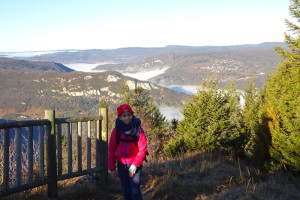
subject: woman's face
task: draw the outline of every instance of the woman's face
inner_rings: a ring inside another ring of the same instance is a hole
[[[133,115],[131,112],[125,112],[119,116],[119,118],[124,124],[128,124],[132,121]]]

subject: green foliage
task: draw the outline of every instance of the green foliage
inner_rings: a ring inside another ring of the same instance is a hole
[[[242,111],[242,118],[243,128],[245,132],[245,141],[244,152],[248,157],[252,158],[257,162],[263,164],[264,161],[267,160],[269,154],[270,136],[269,132],[266,125],[266,119],[262,112],[262,101],[263,91],[256,92],[256,87],[254,79],[250,79],[247,86],[245,87],[244,92],[245,105]]]
[[[154,104],[147,91],[140,87],[136,87],[135,89],[130,91],[124,87],[122,95],[123,103],[130,104],[135,112],[135,115],[139,117],[142,121],[142,124],[148,139],[148,150],[151,158],[156,160],[160,155],[164,154],[163,150],[163,146],[165,138],[167,131],[167,123],[165,118],[160,112],[159,108]]]
[[[278,47],[275,50],[281,54],[282,60],[276,72],[271,75],[267,81],[265,89],[266,90],[265,99],[265,113],[268,118],[267,122],[271,135],[271,140],[270,153],[271,157],[281,165],[283,165],[295,171],[300,171],[300,104],[299,106],[300,98],[300,38],[299,25],[286,20],[286,23],[294,36],[286,34],[285,37],[285,41],[288,46],[288,50]],[[290,12],[299,24],[300,16],[299,11],[300,5],[298,0],[291,0]]]
[[[154,104],[152,100],[149,102],[149,106],[146,109],[147,117],[150,122],[151,129],[152,133],[152,135],[156,135],[160,137],[160,138],[164,136],[165,135],[167,130],[166,129],[166,121],[165,117],[161,114],[159,108]]]
[[[184,142],[183,138],[179,139],[178,138],[176,139],[172,138],[172,139],[168,141],[168,143],[164,145],[164,150],[166,153],[168,157],[173,157],[177,155],[178,153],[186,151],[184,149]]]
[[[102,99],[99,104],[100,106],[100,108],[107,108],[107,102],[103,99]]]
[[[284,64],[279,66],[278,71],[271,76],[266,85],[266,109],[265,111],[268,118],[268,125],[271,133],[272,141],[270,149],[271,156],[280,163],[289,166],[297,171],[300,170],[300,142],[299,138],[300,130],[300,108],[299,104],[300,100],[300,89],[299,68],[289,68]]]
[[[247,85],[244,90],[244,95],[243,95],[245,102],[244,109],[242,110],[243,118],[243,122],[246,129],[246,135],[249,137],[256,132],[257,128],[258,120],[258,112],[259,106],[258,99],[258,95],[256,91],[256,87],[255,84],[254,79],[250,79]]]
[[[160,113],[159,109],[153,102],[149,95],[149,93],[142,88],[137,86],[134,90],[130,91],[124,92],[122,97],[123,99],[123,103],[127,103],[132,106],[138,116],[139,115],[142,119],[143,117],[146,124],[146,122],[149,124],[151,132],[149,135],[150,137],[153,135],[162,136],[165,134],[166,130],[166,120],[164,116]]]
[[[178,123],[178,119],[174,118],[171,120],[171,124],[169,125],[171,125],[171,129],[174,130],[176,130]]]
[[[146,91],[141,87],[137,87],[133,90],[131,91],[125,90],[125,86],[124,86],[121,94],[122,96],[122,102],[130,105],[135,108],[136,112],[138,112],[145,108],[149,107],[150,98],[149,94],[150,93]]]
[[[171,140],[165,147],[169,154],[173,154],[175,153],[170,151],[178,149],[183,144],[179,141],[183,141],[185,147],[187,151],[202,150],[214,150],[218,148],[223,148],[234,151],[235,153],[239,153],[241,144],[243,140],[243,135],[240,131],[241,128],[240,123],[241,114],[240,116],[239,96],[233,83],[228,84],[220,91],[218,85],[218,80],[214,80],[202,84],[202,89],[198,89],[197,95],[192,95],[192,102],[189,102],[185,105],[182,113],[184,118],[178,125],[176,130],[178,134],[177,141]]]

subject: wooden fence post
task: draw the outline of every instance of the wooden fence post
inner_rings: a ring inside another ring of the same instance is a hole
[[[54,199],[52,198],[57,199],[58,197],[57,178],[57,172],[56,153],[56,140],[55,121],[55,111],[53,110],[46,110],[45,113],[45,119],[47,119],[51,121],[51,125],[47,125],[47,172],[49,181],[48,186],[48,197]]]
[[[103,171],[101,172],[100,179],[102,185],[103,185],[107,184],[108,180],[108,109],[106,108],[101,108],[99,109],[99,113],[103,118],[102,122],[101,141],[101,166],[103,166]]]
[[[101,137],[102,123],[101,125],[100,120],[97,120],[96,123],[96,168],[100,169],[102,163],[101,162],[102,155],[100,154],[102,153],[101,150]]]

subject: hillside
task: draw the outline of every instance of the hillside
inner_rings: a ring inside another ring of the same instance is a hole
[[[171,46],[152,48],[126,48],[107,50],[84,50],[72,52],[60,52],[31,57],[24,60],[8,58],[0,58],[0,90],[1,94],[0,101],[0,116],[9,113],[16,113],[31,114],[42,113],[43,109],[49,108],[59,110],[64,113],[68,110],[73,110],[77,113],[84,112],[93,113],[100,98],[105,98],[111,106],[120,103],[119,91],[121,87],[126,84],[132,89],[136,84],[136,80],[125,76],[119,73],[140,73],[159,70],[163,73],[146,81],[137,81],[137,85],[142,85],[150,94],[157,106],[182,108],[183,102],[190,98],[182,93],[169,90],[164,87],[172,87],[188,85],[193,85],[197,86],[208,77],[218,77],[221,86],[231,80],[235,81],[239,89],[243,89],[249,78],[254,77],[258,87],[263,86],[267,75],[276,68],[279,62],[279,57],[273,50],[274,45],[282,45],[284,43],[263,43],[256,45],[243,45],[216,47],[212,46],[202,47],[180,46]],[[76,72],[57,62],[68,63],[98,63],[102,62],[119,63],[113,64],[99,65],[96,70],[108,70],[104,73],[90,73]]]
[[[36,70],[37,71],[53,71],[64,72],[68,72],[75,71],[59,63],[48,62],[44,61],[43,62],[39,61],[28,61],[17,59],[10,58],[0,57],[0,70],[12,70],[23,71],[23,72]]]
[[[161,86],[186,85],[198,85],[209,77],[218,77],[222,86],[230,80],[234,81],[238,85],[239,89],[243,89],[250,77],[255,78],[257,86],[259,87],[263,86],[266,78],[270,72],[275,70],[279,63],[279,57],[272,49],[264,48],[247,48],[233,49],[212,50],[203,50],[183,51],[174,53],[162,54],[146,58],[137,62],[133,63],[109,64],[96,66],[95,70],[117,70],[123,73],[144,72],[152,70],[160,70],[165,69],[165,72],[148,80]]]
[[[122,86],[127,85],[130,91],[138,85],[148,91],[155,104],[159,106],[164,106],[181,107],[185,101],[189,100],[189,96],[145,81],[137,81],[129,77],[124,76],[120,73],[113,71],[109,71],[101,73],[90,73],[78,72],[64,73],[51,71],[41,72],[43,71],[27,72],[23,72],[7,70],[3,70],[0,75],[0,107],[3,115],[9,110],[16,113],[25,112],[35,108],[48,109],[54,109],[64,113],[71,111],[78,113],[93,114],[97,114],[97,109],[99,106],[99,99],[105,99],[107,103],[113,106],[120,103],[121,99],[119,93]]]
[[[266,77],[279,65],[279,56],[274,52],[273,48],[277,45],[285,47],[285,43],[273,42],[268,43],[227,46],[172,46],[149,48],[125,48],[106,50],[98,49],[88,50],[84,50],[73,52],[60,52],[36,56],[26,59],[30,60],[60,62],[65,64],[70,63],[102,63],[94,69],[97,70],[114,70],[123,73],[138,73],[162,69],[163,73],[148,80],[154,83],[162,86],[169,87],[180,85],[198,85],[209,77],[214,77],[218,76],[222,86],[229,81],[234,81],[237,85],[239,89],[243,89],[250,77],[255,78],[257,86],[261,87],[264,85]],[[104,63],[111,63],[107,64],[101,65]]]

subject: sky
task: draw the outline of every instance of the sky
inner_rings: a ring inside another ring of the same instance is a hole
[[[290,0],[0,0],[0,52],[33,51],[43,51],[73,49],[111,49],[127,47],[163,47],[169,45],[205,46],[210,45],[218,46],[245,44],[258,44],[264,42],[284,42],[284,34],[287,30],[284,20],[290,17],[288,8],[290,4]]]

